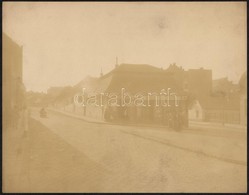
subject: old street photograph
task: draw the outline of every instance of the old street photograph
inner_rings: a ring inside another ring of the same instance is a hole
[[[121,192],[204,193],[247,193],[247,3],[242,1],[238,2],[59,2],[16,2],[4,1],[2,5],[2,193],[13,193]]]

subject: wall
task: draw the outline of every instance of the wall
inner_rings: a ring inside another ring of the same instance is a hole
[[[240,123],[240,114],[239,110],[205,110],[205,116],[204,121],[209,122],[216,122],[223,123],[238,124]]]
[[[2,102],[3,106],[3,121],[4,125],[15,123],[17,120],[19,110],[21,110],[25,104],[25,88],[23,84],[22,77],[22,48],[18,45],[6,35],[3,32],[2,41],[2,72],[3,77],[2,80],[2,90],[3,94],[2,98],[3,98]]]
[[[243,125],[247,125],[247,97],[246,95],[242,95],[240,98],[240,117],[241,115],[240,120],[240,124]]]

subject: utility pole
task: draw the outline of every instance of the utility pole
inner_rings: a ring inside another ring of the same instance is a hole
[[[100,75],[102,78],[103,75],[102,66],[101,69]]]
[[[224,127],[225,123],[225,103],[229,101],[228,93],[225,93],[223,96],[223,112],[222,116],[223,114],[222,124]]]
[[[118,57],[116,55],[116,62],[115,66],[117,69],[118,65]]]

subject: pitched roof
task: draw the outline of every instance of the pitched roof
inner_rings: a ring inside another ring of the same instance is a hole
[[[140,93],[159,92],[164,89],[170,88],[176,92],[179,88],[172,75],[164,71],[160,68],[154,67],[150,65],[144,64],[122,64],[116,68],[112,71],[100,78],[100,83],[105,82],[105,88],[106,92],[119,92],[123,87],[127,91],[131,93]]]
[[[82,88],[86,88],[85,93],[120,93],[122,88],[125,88],[125,92],[134,94],[139,93],[154,93],[152,92],[160,93],[163,88],[167,91],[168,88],[171,88],[170,92],[173,93],[182,94],[177,84],[171,75],[166,73],[162,69],[154,67],[149,65],[141,64],[122,64],[107,74],[99,78],[92,77],[88,76],[81,81],[73,87],[63,87],[59,95],[52,100],[56,101],[60,101],[72,97],[77,93],[82,91]]]
[[[108,73],[102,76],[102,78],[105,78],[113,74],[114,73],[132,73],[136,74],[151,73],[155,73],[162,72],[162,69],[155,67],[151,65],[145,64],[132,64],[122,63]]]
[[[84,78],[84,79],[74,86],[74,88],[80,91],[84,88],[87,89],[84,91],[88,92],[86,91],[93,91],[95,89],[99,82],[99,78],[88,76]]]
[[[151,65],[145,64],[121,64],[115,69],[113,69],[117,72],[140,72],[138,73],[144,72],[148,72],[146,73],[151,72],[149,73],[153,72],[156,72],[163,71],[159,68],[155,67]]]
[[[160,90],[169,88],[174,89],[178,89],[178,87],[176,83],[172,77],[163,75],[164,74],[153,74],[149,73],[147,74],[117,74],[113,75],[112,79],[109,86],[107,90],[109,92],[114,91],[120,91],[122,87],[123,88],[132,93],[136,93],[140,92],[143,93],[156,92],[160,92]]]

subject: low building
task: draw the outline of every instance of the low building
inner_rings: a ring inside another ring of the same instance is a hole
[[[234,97],[208,97],[197,100],[189,111],[189,120],[208,122],[224,123],[239,124],[240,122],[240,101],[238,96]]]
[[[167,123],[170,113],[178,111],[183,115],[184,121],[187,125],[187,109],[186,100],[183,99],[186,95],[174,79],[171,74],[159,68],[144,64],[121,64],[108,73],[97,78],[93,78],[89,77],[82,81],[77,86],[79,94],[85,88],[83,99],[86,101],[92,98],[97,94],[97,102],[98,106],[92,105],[79,106],[75,104],[67,104],[65,110],[77,113],[87,117],[91,117],[114,122],[117,121],[125,121],[128,123],[155,123],[162,124]],[[162,90],[164,90],[173,97],[169,100],[170,106],[160,106],[159,97]],[[127,96],[129,95],[134,102],[130,104],[122,106],[122,96],[121,96],[123,88]],[[140,106],[135,105],[135,100],[139,95],[140,94],[143,100],[144,104]],[[117,94],[116,103],[117,105],[110,106],[109,102],[113,94]],[[182,98],[178,102],[178,106],[175,106],[175,96]],[[99,106],[101,100],[104,106]],[[101,98],[100,94],[104,94]]]

